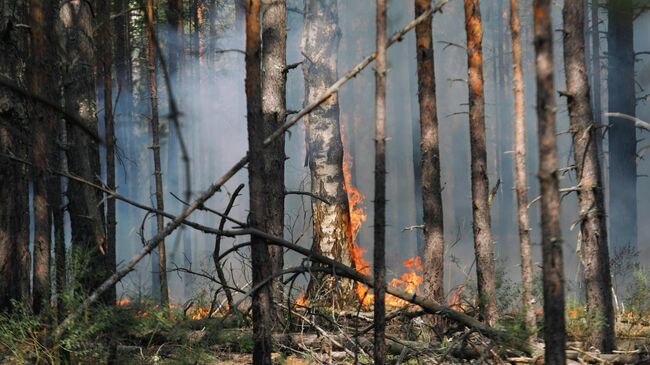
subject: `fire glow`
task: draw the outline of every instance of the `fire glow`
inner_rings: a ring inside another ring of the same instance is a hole
[[[367,220],[367,215],[362,206],[365,197],[352,183],[352,157],[349,152],[349,148],[344,148],[343,169],[345,183],[345,187],[348,198],[349,208],[349,220],[347,224],[347,235],[351,260],[356,270],[365,275],[370,276],[370,264],[363,256],[365,250],[358,245],[356,239],[362,224]],[[418,256],[404,260],[404,266],[409,270],[400,277],[390,281],[389,285],[396,288],[400,288],[410,294],[415,293],[423,281],[422,272],[422,263]],[[363,307],[369,307],[374,302],[374,296],[366,285],[357,282],[355,289],[356,294]],[[407,302],[391,295],[386,295],[386,305],[396,307],[400,307],[408,304]],[[345,146],[345,136],[343,128],[341,128],[341,137]]]

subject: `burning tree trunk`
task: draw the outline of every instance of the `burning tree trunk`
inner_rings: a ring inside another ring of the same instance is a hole
[[[539,148],[539,176],[541,195],[541,217],[543,268],[544,326],[545,356],[545,365],[565,364],[565,343],[566,339],[564,307],[564,289],[561,228],[560,223],[560,201],[557,164],[556,127],[553,70],[553,39],[552,34],[550,0],[534,0],[534,21],[536,65],[538,132]]]
[[[154,29],[154,13],[153,0],[147,0],[146,5],[147,37],[147,61],[151,103],[151,116],[152,144],[151,148],[153,153],[155,188],[156,204],[157,210],[164,211],[163,187],[161,165],[159,131],[158,106],[158,98],[156,64],[156,51]],[[161,305],[166,306],[169,302],[166,269],[166,253],[164,240],[157,247],[158,255],[158,267],[154,268],[158,273],[159,286],[158,291]],[[156,224],[157,232],[163,231],[164,227],[164,217],[160,214],[156,214]]]
[[[637,188],[636,147],[636,128],[634,124],[622,119],[611,117],[609,121],[608,135],[609,157],[609,199],[610,239],[612,243],[614,255],[629,247],[633,253],[637,248],[637,205],[636,192]],[[635,60],[633,39],[634,9],[636,1],[631,0],[609,0],[608,5],[608,75],[609,111],[635,116],[636,107],[634,67]]]
[[[385,316],[386,272],[385,262],[386,226],[386,106],[387,38],[386,0],[376,0],[376,53],[377,51],[375,78],[375,165],[374,226],[374,251],[373,272],[375,296],[374,301],[374,363],[380,365],[385,363],[386,344],[385,339],[386,320]]]
[[[329,204],[317,199],[312,199],[313,225],[313,250],[351,267],[352,232],[349,232],[350,224],[349,206],[344,181],[343,166],[343,149],[340,130],[338,95],[333,95],[305,118],[307,152],[305,157],[311,172],[311,192],[329,202]],[[305,4],[302,46],[306,59],[303,65],[305,84],[305,105],[312,103],[337,79],[337,54],[340,38],[340,31],[338,25],[338,9],[336,0],[306,0]],[[337,306],[344,305],[352,299],[353,283],[346,280],[336,283],[332,277],[318,276],[310,285],[310,294],[314,294],[319,285],[329,292],[335,289],[336,294],[327,299]]]
[[[98,3],[98,12],[101,16],[99,35],[100,36],[98,67],[102,75],[104,91],[104,116],[106,151],[106,176],[108,189],[116,190],[116,177],[115,164],[116,144],[112,94],[112,65],[113,61],[111,24],[110,13],[110,1],[103,1]],[[106,214],[107,258],[107,271],[112,274],[115,270],[116,264],[116,203],[115,199],[108,198],[106,202],[107,208]],[[115,302],[116,293],[114,288],[107,294],[111,302]]]
[[[478,291],[480,311],[484,321],[490,325],[496,324],[497,318],[495,276],[493,246],[488,198],[489,185],[487,173],[487,166],[485,114],[482,46],[482,25],[479,4],[479,0],[465,0],[464,4],[466,21],[469,86],[469,109],[471,160],[471,172],[473,227]]]
[[[250,161],[248,165],[250,197],[250,224],[254,227],[263,227],[266,219],[265,206],[269,204],[269,196],[265,194],[266,190],[267,176],[265,176],[264,143],[266,129],[264,123],[262,98],[261,59],[260,0],[246,0],[246,76],[245,85],[247,101],[247,119],[249,150]],[[253,353],[253,363],[257,365],[271,365],[271,356],[272,348],[271,339],[272,331],[271,324],[272,308],[271,285],[264,285],[254,292],[252,299],[254,348]],[[270,257],[266,242],[258,236],[251,236],[252,285],[256,286],[272,275],[273,268],[269,265]]]
[[[3,278],[0,282],[0,310],[11,310],[11,300],[16,300],[25,304],[29,304],[30,272],[29,235],[29,195],[27,167],[0,156],[0,229],[0,274]],[[0,88],[0,154],[11,154],[25,158],[28,153],[29,132],[30,127],[25,99],[6,88]],[[19,86],[25,86],[22,82],[24,74],[22,64],[26,58],[24,51],[28,46],[26,33],[12,25],[27,23],[24,1],[18,0],[15,6],[0,8],[0,14],[3,20],[0,24],[0,30],[5,36],[0,39],[0,48],[8,51],[0,53],[0,72],[5,75],[11,75]]]
[[[582,245],[582,260],[586,285],[587,307],[591,323],[598,323],[597,327],[593,329],[588,344],[597,348],[604,353],[610,353],[614,348],[614,317],[610,271],[605,209],[597,147],[595,141],[598,137],[598,130],[593,123],[586,63],[584,51],[585,43],[584,33],[585,5],[586,0],[565,2],[563,11],[564,25],[564,59],[569,113],[572,135],[577,184],[580,188],[578,195],[579,201]]]
[[[264,122],[262,127],[264,136],[268,136],[284,123],[286,112],[286,41],[287,37],[286,20],[286,0],[263,0],[262,59],[262,109]],[[275,236],[282,237],[284,232],[284,165],[285,159],[284,138],[279,138],[270,145],[262,156],[264,164],[264,174],[266,181],[263,193],[267,200],[263,212],[264,219],[259,228]],[[283,247],[269,246],[269,252],[273,274],[278,273],[284,269]],[[274,299],[279,302],[283,302],[283,291],[282,278],[280,277],[273,281],[272,294]],[[281,318],[281,312],[274,317]]]
[[[92,9],[88,2],[80,0],[72,0],[63,3],[60,12],[60,18],[65,30],[64,48],[67,52],[66,58],[67,68],[64,77],[64,95],[66,109],[85,123],[87,128],[96,131],[99,125],[96,114],[94,62],[94,42],[92,22]],[[68,187],[69,210],[72,230],[72,244],[77,254],[88,260],[88,265],[76,273],[84,291],[89,291],[99,286],[107,275],[105,262],[107,258],[106,239],[102,199],[102,194],[95,189],[74,181],[70,181]],[[98,144],[77,126],[68,126],[68,163],[70,173],[99,184],[100,169]]]
[[[48,131],[56,128],[57,117],[40,104],[32,104],[31,108],[34,114],[32,118],[32,170],[34,225],[34,238],[33,282],[32,289],[33,301],[32,306],[34,313],[39,314],[50,305],[50,256],[51,236],[50,201],[48,197],[48,154],[52,148]],[[56,14],[53,1],[31,0],[29,4],[31,37],[31,60],[29,77],[32,93],[50,100],[56,100],[56,88],[51,86],[58,84],[51,66],[56,64],[48,51],[54,48],[50,38]]]
[[[420,128],[421,138],[420,142],[422,174],[422,195],[424,226],[424,274],[425,290],[436,303],[445,303],[444,282],[444,249],[443,208],[440,172],[440,155],[436,96],[434,54],[431,18],[416,27],[417,64],[418,76],[418,92],[420,104]],[[431,3],[427,0],[415,0],[415,18],[431,8]]]
[[[536,317],[533,302],[533,273],[528,208],[528,189],[526,159],[526,132],[525,109],[525,100],[523,74],[521,31],[518,0],[510,0],[510,23],[512,40],[513,64],[514,118],[515,185],[518,211],[518,228],[520,243],[520,247],[522,282],[522,304],[525,311],[525,317],[526,329],[529,335],[529,341],[534,341],[536,337]]]

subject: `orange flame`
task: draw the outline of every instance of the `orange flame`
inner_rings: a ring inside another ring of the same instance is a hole
[[[297,299],[294,301],[294,305],[299,307],[303,307],[307,306],[309,302],[304,291],[302,291],[299,295]]]
[[[349,148],[344,148],[343,171],[349,206],[349,221],[347,225],[347,235],[349,242],[349,251],[352,262],[357,271],[365,275],[370,275],[370,263],[363,258],[365,250],[358,245],[356,241],[357,236],[362,224],[366,221],[367,215],[362,206],[365,197],[352,183],[352,174],[351,170],[353,165],[352,157],[349,152]],[[396,288],[400,288],[410,294],[415,293],[423,281],[422,272],[422,264],[419,257],[414,257],[404,261],[404,266],[409,270],[400,277],[390,281],[389,285]],[[374,300],[374,296],[366,285],[357,283],[355,290],[357,296],[364,307],[370,306]],[[396,297],[389,295],[385,298],[387,306],[400,307],[407,304],[407,302]],[[345,146],[345,135],[343,127],[341,129],[341,137]]]
[[[121,306],[127,306],[131,304],[132,303],[129,297],[123,297],[123,298],[116,301],[116,305]]]

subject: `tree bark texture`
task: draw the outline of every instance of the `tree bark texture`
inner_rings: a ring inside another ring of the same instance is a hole
[[[30,305],[30,273],[31,259],[29,251],[29,200],[28,171],[27,166],[0,157],[0,201],[4,203],[0,204],[0,274],[3,278],[0,282],[0,310],[11,310],[11,299]],[[13,76],[16,84],[25,88],[25,76],[22,66],[26,59],[28,46],[26,33],[14,25],[27,23],[25,2],[4,0],[0,4],[0,14],[2,18],[0,30],[5,36],[0,38],[0,47],[4,50],[0,55],[0,73]],[[28,108],[24,98],[5,88],[0,88],[0,152],[4,154],[12,154],[23,158],[27,157],[31,126],[29,122]]]
[[[265,131],[262,98],[262,81],[261,68],[262,60],[260,15],[261,5],[261,0],[246,0],[246,76],[245,85],[247,101],[247,120],[250,162],[248,166],[250,197],[250,224],[254,227],[262,227],[265,223],[265,207],[269,198],[265,194],[267,179],[265,175],[264,147]],[[271,317],[273,313],[271,291],[271,285],[264,285],[252,296],[254,350],[253,351],[253,363],[257,365],[271,365],[272,338]],[[252,286],[259,284],[272,275],[269,251],[265,240],[259,237],[251,236]]]
[[[338,94],[334,94],[305,118],[307,151],[306,160],[311,172],[311,193],[329,201],[330,205],[316,199],[312,199],[313,225],[313,250],[350,266],[352,262],[350,253],[352,232],[348,232],[350,225],[349,207],[343,172],[343,148],[340,131]],[[312,103],[331,85],[337,80],[337,53],[341,35],[338,25],[338,9],[336,0],[306,0],[305,4],[302,48],[306,58],[303,64],[303,71],[305,82],[305,105]],[[353,297],[353,282],[346,280],[336,282],[330,277],[318,275],[317,280],[310,283],[310,293],[319,286],[328,290],[335,289],[336,294],[329,299],[337,306],[344,305]]]
[[[146,5],[147,29],[147,60],[150,96],[152,143],[151,148],[153,155],[155,188],[156,206],[158,210],[164,211],[163,185],[162,176],[160,150],[160,138],[158,108],[157,69],[155,38],[154,20],[154,11],[153,0],[147,0]],[[165,242],[162,240],[158,247],[158,267],[154,268],[158,274],[158,280],[159,286],[158,291],[161,306],[166,306],[169,301],[169,297],[167,281],[166,256]],[[157,233],[163,231],[164,227],[164,217],[160,214],[156,214],[156,225]]]
[[[92,21],[92,10],[88,2],[80,0],[72,0],[63,3],[60,12],[60,18],[64,28],[64,48],[67,52],[65,60],[67,67],[64,77],[64,95],[66,109],[86,123],[86,127],[94,131],[98,129],[97,111],[95,97],[95,77],[93,67],[95,61],[94,40]],[[72,244],[77,255],[89,264],[75,273],[84,291],[90,292],[101,284],[107,276],[105,263],[107,258],[107,254],[102,193],[97,190],[74,181],[70,181],[67,192],[72,231]],[[87,180],[99,183],[100,169],[98,144],[77,126],[70,125],[67,133],[69,142],[68,155],[69,172]]]
[[[385,249],[386,239],[386,105],[387,42],[387,0],[376,0],[376,50],[377,54],[375,76],[375,171],[374,181],[375,185],[374,202],[374,248],[373,252],[374,306],[374,341],[373,352],[375,364],[381,365],[385,363],[386,349],[385,332],[386,328],[385,307],[386,284],[385,280],[386,276]]]
[[[609,204],[610,238],[614,255],[628,247],[633,250],[637,250],[637,201],[636,197],[637,183],[637,172],[636,161],[637,155],[636,128],[634,124],[620,118],[610,117],[609,122],[610,126],[607,131],[609,152]],[[635,82],[635,60],[633,39],[634,35],[634,14],[635,0],[609,0],[608,5],[608,86],[609,112],[616,112],[634,116],[636,112]]]
[[[286,112],[286,44],[287,36],[286,13],[286,0],[262,0],[263,17],[262,22],[262,88],[263,136],[268,136],[284,123]],[[265,217],[260,228],[278,237],[282,237],[284,233],[284,198],[285,194],[284,175],[285,149],[284,138],[279,138],[272,143],[261,157],[264,161],[264,173],[266,180],[264,195],[267,200],[265,204],[263,213]],[[281,272],[284,266],[283,247],[268,246],[273,274]],[[274,300],[278,302],[283,302],[283,286],[281,277],[273,281],[272,293]],[[279,312],[274,317],[281,317],[283,313]]]
[[[518,0],[510,0],[510,24],[512,41],[513,63],[514,120],[515,184],[518,219],[518,229],[520,244],[522,287],[522,307],[524,308],[526,329],[529,335],[529,341],[536,341],[536,317],[533,302],[533,270],[528,209],[528,188],[526,158],[526,136],[525,103],[522,52],[521,29]]]
[[[112,69],[113,60],[111,18],[110,1],[100,1],[98,4],[98,12],[101,16],[99,33],[100,41],[98,45],[99,51],[98,68],[101,73],[103,84],[104,116],[104,123],[106,150],[106,177],[108,189],[116,190],[116,164],[115,166],[116,147],[115,128],[113,106],[113,92]],[[110,198],[106,200],[106,224],[107,272],[111,274],[115,272],[116,264],[116,229],[117,225],[116,208],[116,200]],[[107,295],[111,303],[115,302],[116,294],[114,287]]]
[[[40,314],[50,304],[50,275],[51,215],[50,201],[48,197],[50,176],[47,172],[53,144],[50,133],[56,130],[58,116],[53,114],[40,103],[31,103],[30,108],[32,131],[32,173],[34,224],[32,291],[33,302],[32,307],[35,314]],[[57,72],[56,61],[50,52],[55,44],[52,39],[56,14],[55,1],[30,0],[29,7],[29,23],[31,31],[31,52],[29,66],[30,91],[34,94],[50,100],[58,100],[56,93],[58,82],[55,76]]]
[[[597,146],[598,130],[593,122],[586,62],[584,50],[585,46],[584,29],[586,0],[565,2],[563,11],[564,25],[564,61],[570,122],[573,140],[573,146],[577,183],[580,189],[578,193],[582,248],[582,263],[584,267],[587,307],[590,323],[596,324],[588,340],[588,346],[593,346],[605,353],[611,353],[614,348],[614,328],[615,322],[610,271],[605,208]]]
[[[545,364],[554,365],[565,364],[565,345],[566,339],[564,305],[564,288],[561,229],[560,222],[560,202],[557,161],[556,128],[556,106],[554,94],[553,63],[553,41],[551,19],[551,0],[534,0],[534,20],[536,67],[538,131],[539,149],[539,178],[541,194],[541,218],[543,270],[544,324]]]
[[[490,211],[488,200],[489,183],[487,173],[487,164],[484,89],[482,44],[482,24],[479,4],[479,0],[464,0],[466,23],[468,63],[470,139],[473,228],[480,313],[484,321],[490,325],[495,325],[497,320],[496,291],[493,244],[492,237]]]
[[[425,290],[432,299],[439,303],[445,303],[444,282],[444,253],[443,204],[442,197],[439,138],[436,95],[434,52],[431,18],[416,27],[416,33],[418,88],[420,120],[420,149],[421,160],[420,164],[422,173],[422,196],[424,227],[424,278]],[[430,0],[415,0],[415,18],[431,8]]]

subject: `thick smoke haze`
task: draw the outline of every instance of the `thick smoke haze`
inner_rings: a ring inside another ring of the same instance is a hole
[[[180,122],[191,160],[191,191],[195,197],[247,152],[246,107],[244,88],[244,56],[240,51],[244,45],[243,25],[237,26],[231,2],[220,5],[206,21],[217,23],[217,54],[194,52],[183,58],[179,82],[171,85],[182,113]],[[435,61],[442,172],[446,249],[445,288],[448,292],[468,278],[474,279],[469,149],[467,71],[463,1],[451,0],[434,20]],[[488,174],[491,187],[501,182],[491,210],[497,265],[511,281],[520,281],[519,250],[513,182],[513,124],[512,63],[508,23],[509,9],[507,0],[482,1],[486,120],[488,135]],[[390,275],[402,273],[403,261],[418,254],[418,230],[403,230],[418,223],[420,204],[415,193],[414,156],[419,137],[415,40],[413,32],[388,50],[389,64],[387,99],[388,169],[387,192],[387,262]],[[119,158],[117,183],[119,193],[154,207],[151,142],[143,44],[134,44],[134,94],[116,91]],[[374,72],[371,66],[342,88],[339,95],[346,150],[352,157],[353,184],[367,197],[363,204],[368,217],[357,239],[369,261],[372,256],[372,212],[374,149]],[[211,290],[211,282],[173,270],[179,267],[212,274],[214,237],[185,228],[166,239],[171,300],[178,303]],[[374,50],[374,0],[339,0],[339,17],[342,36],[338,61],[340,75]],[[529,201],[538,195],[535,84],[531,0],[521,1],[527,126]],[[176,214],[184,207],[171,193],[182,199],[186,187],[177,133],[169,118],[168,93],[160,71],[159,96],[163,140],[162,151],[166,211]],[[118,201],[118,265],[141,249],[143,238],[151,238],[155,231],[155,217]],[[562,199],[562,218],[567,285],[570,295],[579,295],[577,284],[579,261],[575,253],[579,228],[570,229],[578,219],[576,195],[571,193]],[[286,135],[286,190],[309,190],[309,172],[305,164],[305,129],[300,123]],[[286,200],[285,237],[307,247],[311,246],[310,199],[290,194]],[[287,63],[301,62],[302,1],[289,1]],[[152,264],[148,258],[118,286],[118,293],[151,296]],[[646,132],[638,132],[639,145],[638,216],[642,219],[650,213],[650,195],[646,189],[650,163],[644,157]],[[559,166],[566,167],[573,163],[566,100],[558,95]],[[388,11],[390,34],[414,18],[413,0],[391,0]],[[302,71],[298,68],[288,73],[287,110],[300,110],[303,102]],[[225,265],[228,278],[243,286],[250,280],[246,260],[234,254]],[[241,172],[206,205],[221,212],[229,201],[229,194],[241,183],[249,183],[245,170]],[[531,228],[536,275],[541,264],[539,203],[530,207]],[[643,14],[635,21],[635,50],[650,50],[647,34],[650,14]],[[641,56],[637,66],[637,93],[650,94],[649,56]],[[555,32],[555,89],[564,90],[561,32]],[[650,254],[646,242],[650,234],[650,226],[639,223],[639,261],[643,264]],[[166,27],[156,28],[166,57],[169,49],[188,54],[189,36],[184,39],[185,49],[175,42],[165,41]],[[244,188],[231,215],[245,223],[248,212],[248,188]],[[214,214],[198,211],[190,219],[209,226],[217,226],[220,220]],[[553,29],[562,29],[562,1],[553,2]],[[636,108],[640,119],[650,120],[650,107],[642,100]],[[575,186],[574,173],[560,174],[561,188]],[[223,238],[222,251],[249,238]],[[299,263],[302,257],[288,252],[285,266]],[[134,113],[122,115],[125,103],[134,103]],[[600,31],[607,30],[606,12],[601,12]],[[202,41],[206,50],[210,35],[206,29]],[[606,37],[601,38],[601,52],[607,49]],[[603,105],[607,106],[607,90],[603,88]],[[602,67],[604,81],[608,68]]]

